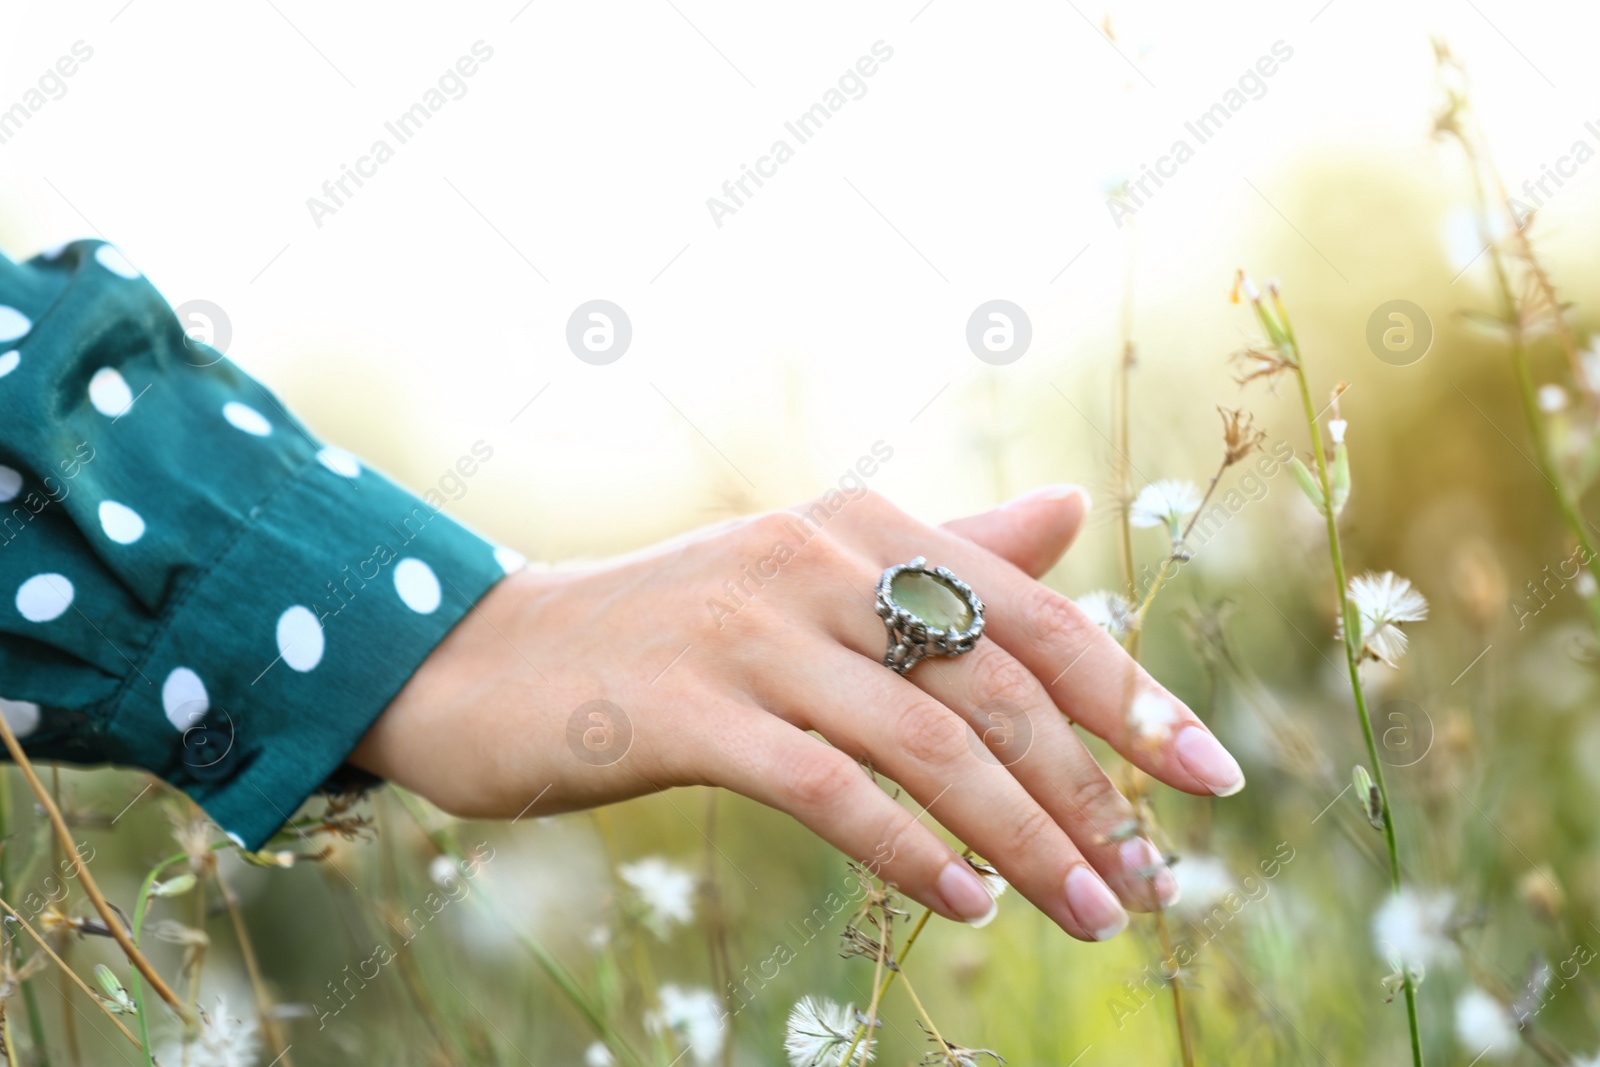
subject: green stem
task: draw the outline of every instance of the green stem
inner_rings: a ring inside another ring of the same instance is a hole
[[[909,935],[905,944],[896,958],[896,965],[883,980],[876,993],[876,999],[879,1004],[900,971],[903,963],[932,914],[931,909],[925,909]],[[842,1067],[849,1064],[853,1055],[865,1036],[867,1028],[863,1025],[858,1025],[854,1039],[845,1054],[839,1062]]]
[[[10,864],[11,844],[13,833],[9,774],[0,772],[0,887],[10,891],[12,873]],[[22,993],[27,1014],[30,1035],[39,1067],[49,1067],[49,1054],[45,1039],[42,1018],[33,984],[25,981],[22,985]]]
[[[151,891],[159,875],[174,863],[186,860],[189,854],[180,852],[162,861],[150,870],[143,882],[137,896],[132,924],[132,938],[136,948],[140,946],[141,931]],[[148,1019],[142,983],[137,969],[132,969],[130,976],[129,988],[137,1010],[141,1041],[147,1067],[153,1067],[154,1059],[148,1032]]]
[[[1398,892],[1402,885],[1397,836],[1386,782],[1360,674],[1361,635],[1356,628],[1342,622],[1348,617],[1348,583],[1336,514],[1332,506],[1324,506],[1324,512],[1342,626],[1344,651],[1355,704],[1379,797],[1388,856],[1391,891]],[[1300,352],[1287,316],[1280,306],[1279,312],[1312,442],[1317,474],[1325,503],[1333,500],[1332,486],[1321,431]],[[1417,1010],[1415,985],[1407,968],[1402,966],[1414,1067],[1424,1067]]]

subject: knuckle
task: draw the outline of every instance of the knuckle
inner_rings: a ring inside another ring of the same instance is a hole
[[[982,701],[1007,705],[1021,709],[1037,704],[1041,691],[1040,682],[1017,660],[990,647],[973,667],[976,674],[977,691]]]
[[[1089,630],[1097,629],[1068,598],[1042,585],[1035,585],[1022,616],[1030,643],[1037,644],[1055,643],[1063,639],[1084,640],[1094,636]]]
[[[961,719],[923,699],[912,704],[901,713],[895,729],[896,744],[906,756],[921,765],[939,767],[949,765],[962,757],[971,755],[966,742],[967,725]]]
[[[802,810],[814,811],[825,810],[834,805],[862,781],[862,772],[859,766],[847,756],[837,750],[819,744],[817,747],[784,761],[787,778],[783,792]]]
[[[1092,774],[1078,781],[1071,783],[1064,792],[1073,814],[1087,822],[1094,832],[1104,835],[1131,816],[1133,811],[1127,801],[1102,774]]]
[[[1044,809],[1035,804],[1029,804],[1017,813],[1005,835],[1005,844],[1009,855],[1016,856],[1036,857],[1045,856],[1058,849],[1064,837],[1064,832]]]

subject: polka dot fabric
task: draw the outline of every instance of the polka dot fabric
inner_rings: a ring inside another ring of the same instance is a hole
[[[0,257],[0,677],[0,711],[35,759],[142,766],[186,791],[247,848],[259,848],[319,786],[342,774],[345,757],[428,654],[510,568],[511,558],[341,449],[316,441],[265,388],[213,352],[198,360],[169,306],[128,257],[103,242],[81,240],[21,265]]]

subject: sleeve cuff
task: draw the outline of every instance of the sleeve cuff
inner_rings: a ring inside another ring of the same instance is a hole
[[[184,591],[106,719],[106,752],[113,761],[149,767],[194,798],[230,836],[252,851],[261,847],[335,771],[427,656],[497,581],[522,561],[513,551],[497,548],[340,450],[323,449],[254,508],[229,545]]]

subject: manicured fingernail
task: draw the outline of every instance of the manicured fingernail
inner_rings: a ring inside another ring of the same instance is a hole
[[[1105,941],[1119,934],[1129,924],[1129,917],[1111,889],[1088,866],[1074,866],[1067,876],[1065,885],[1069,906],[1081,926],[1091,932],[1096,941]]]
[[[1209,731],[1200,726],[1188,725],[1178,733],[1175,744],[1177,756],[1185,769],[1218,796],[1232,796],[1245,787],[1245,777],[1238,763]]]
[[[1176,903],[1180,894],[1180,888],[1175,877],[1157,848],[1146,838],[1131,838],[1122,844],[1119,851],[1124,866],[1131,876],[1152,887],[1161,906],[1169,907]]]
[[[998,904],[969,865],[963,861],[954,861],[947,864],[939,876],[936,887],[939,895],[949,909],[964,921],[975,927],[984,927],[997,915]]]
[[[1007,503],[1004,507],[1008,508],[1038,501],[1061,500],[1074,496],[1081,497],[1083,510],[1086,514],[1092,507],[1092,498],[1089,491],[1080,485],[1063,483],[1039,488],[1026,493]]]

